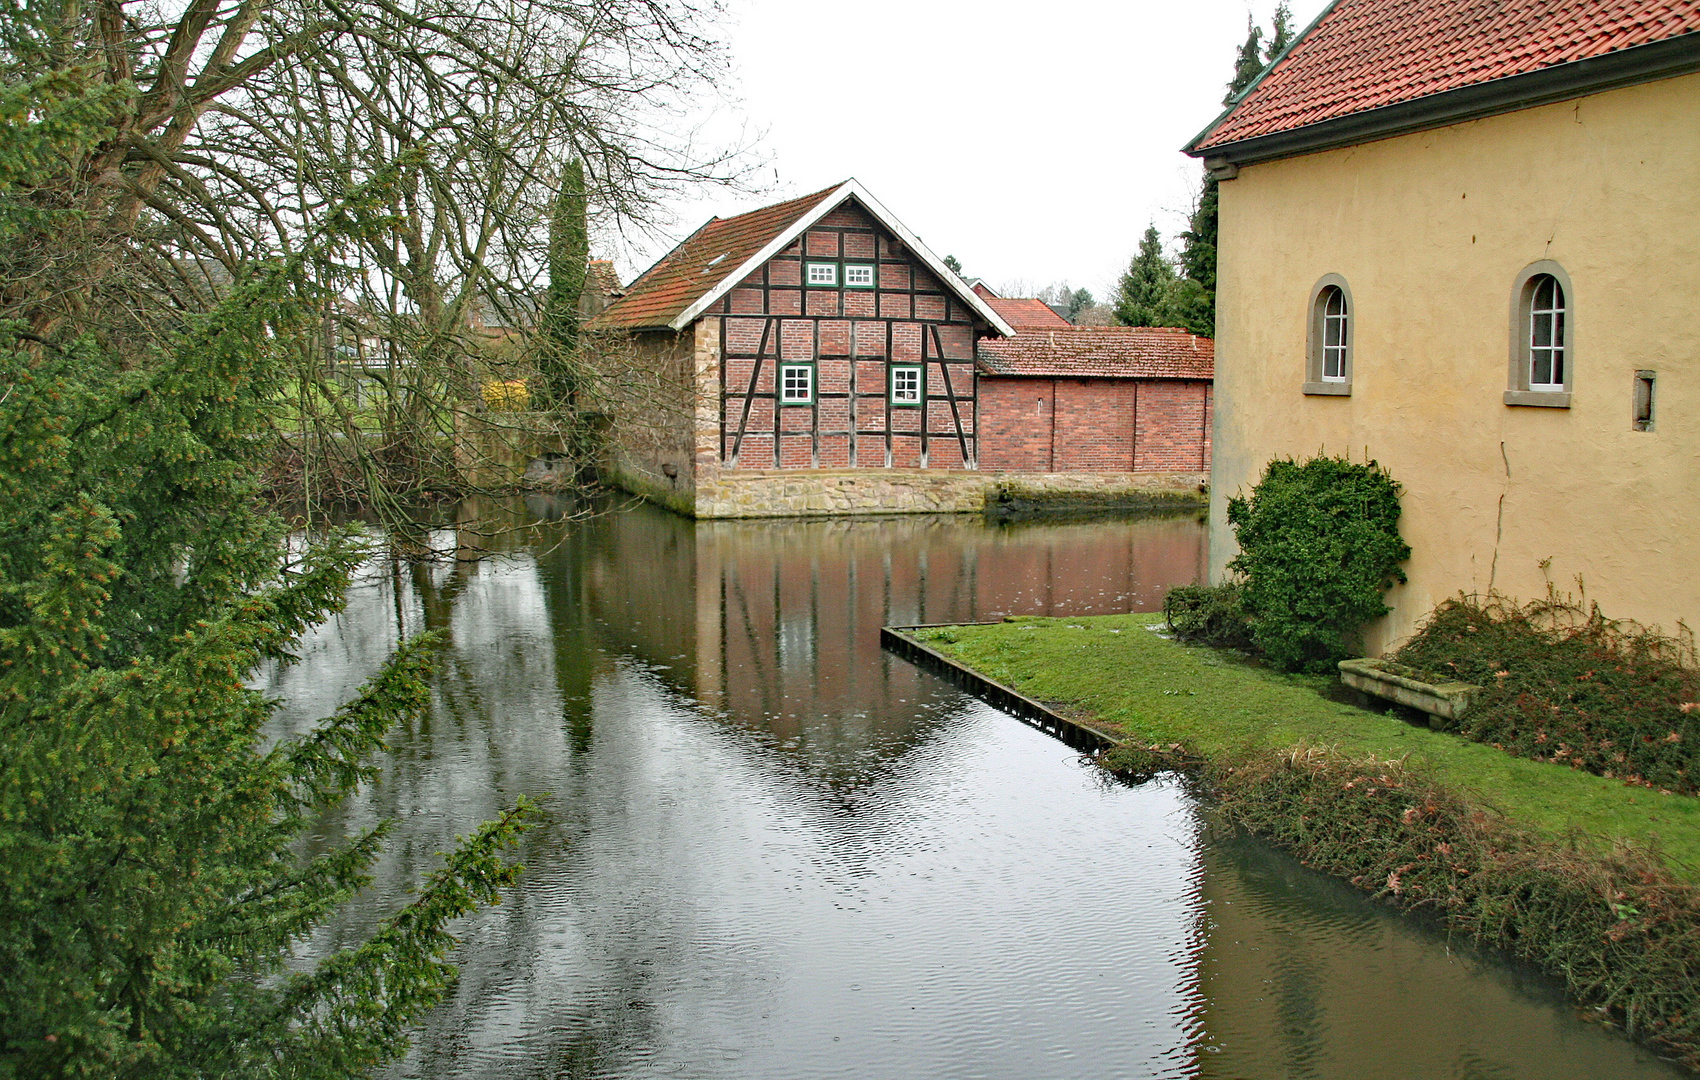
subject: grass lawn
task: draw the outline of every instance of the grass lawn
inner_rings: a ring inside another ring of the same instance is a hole
[[[1531,761],[1330,698],[1340,691],[1332,678],[1281,675],[1252,664],[1236,653],[1178,645],[1147,630],[1161,615],[1138,614],[1075,618],[1022,618],[1001,624],[922,631],[916,635],[929,646],[1031,698],[1081,713],[1100,729],[1150,744],[1178,743],[1210,757],[1305,743],[1336,747],[1350,754],[1398,758],[1429,767],[1437,779],[1504,813],[1512,822],[1555,835],[1576,835],[1595,845],[1621,839],[1655,846],[1678,877],[1700,882],[1700,798],[1664,794],[1549,763]]]

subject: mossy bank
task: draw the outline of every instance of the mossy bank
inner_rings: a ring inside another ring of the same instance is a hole
[[[1138,614],[1087,618],[1023,618],[998,624],[917,631],[927,645],[1003,684],[1124,741],[1104,757],[1106,766],[1135,773],[1186,767],[1219,799],[1229,818],[1322,870],[1400,905],[1434,911],[1456,929],[1562,976],[1577,999],[1598,1008],[1602,1017],[1700,1067],[1700,799],[1659,793],[1553,763],[1530,761],[1359,707],[1345,699],[1329,676],[1279,676],[1231,652],[1180,646],[1149,630],[1161,616]]]

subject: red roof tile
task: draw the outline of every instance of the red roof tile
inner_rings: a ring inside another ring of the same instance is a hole
[[[1338,0],[1247,95],[1188,149],[1194,153],[1498,79],[1519,75],[1700,31],[1700,0]]]
[[[590,321],[590,326],[632,328],[665,326],[722,282],[724,278],[840,188],[838,184],[822,191],[726,219],[713,218],[625,289],[625,294]]]
[[[1214,341],[1176,328],[1072,327],[1058,330],[1019,328],[1015,338],[982,340],[976,354],[981,371],[989,376],[1213,379]]]
[[[1008,299],[982,296],[986,302],[1013,328],[1019,330],[1030,327],[1067,328],[1072,325],[1039,299]]]

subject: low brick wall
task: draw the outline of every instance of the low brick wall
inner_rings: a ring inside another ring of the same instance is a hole
[[[694,516],[701,518],[750,518],[921,513],[981,513],[1014,496],[1025,505],[1085,503],[1090,506],[1165,505],[1204,505],[1203,490],[1209,475],[1198,472],[1152,473],[993,473],[911,469],[800,470],[751,470],[739,469],[697,478]],[[680,512],[690,513],[680,499],[616,475],[613,482]]]

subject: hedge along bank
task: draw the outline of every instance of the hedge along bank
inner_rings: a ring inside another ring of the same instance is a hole
[[[1229,652],[1180,646],[1147,630],[1160,616],[1138,614],[1067,619],[1017,619],[1001,624],[917,631],[927,645],[1033,698],[1079,715],[1126,742],[1104,756],[1103,765],[1135,774],[1185,767],[1218,799],[1229,818],[1314,866],[1405,907],[1436,912],[1452,927],[1564,978],[1573,996],[1700,1070],[1700,862],[1700,799],[1654,792],[1550,763],[1531,761],[1326,698],[1327,678],[1277,675]]]

